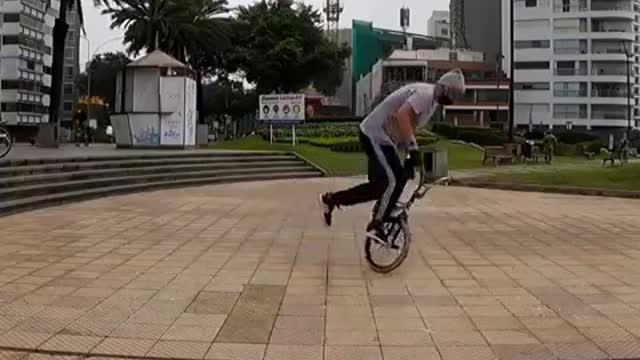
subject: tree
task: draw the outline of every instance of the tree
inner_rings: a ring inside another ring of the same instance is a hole
[[[97,55],[91,60],[88,68],[91,73],[91,95],[102,97],[109,105],[110,110],[113,111],[115,104],[116,82],[117,74],[131,61],[127,55],[121,52],[115,53],[108,53]],[[80,95],[87,95],[87,90],[88,78],[87,71],[79,76],[76,82],[79,90]]]
[[[229,115],[235,118],[238,118],[256,111],[257,97],[255,90],[245,89],[242,82],[238,81],[234,81],[227,78],[221,78],[216,81],[204,86],[204,99],[203,116],[220,120],[223,115]]]
[[[83,19],[82,4],[81,0],[60,0],[59,15],[54,24],[53,33],[53,49],[52,53],[51,86],[49,112],[49,122],[57,124],[58,120],[63,91],[63,78],[65,53],[65,44],[69,26],[67,22],[67,14],[75,8],[79,16],[79,21],[83,24]]]
[[[350,55],[350,48],[345,44],[335,44],[326,37],[322,29],[322,17],[319,11],[309,5],[291,0],[263,0],[252,5],[239,7],[236,19],[233,25],[233,40],[234,46],[226,56],[226,66],[230,72],[238,70],[244,72],[248,81],[256,84],[258,93],[285,92],[295,92],[314,82],[325,94],[332,95],[342,80],[345,60]]]
[[[122,27],[126,28],[124,42],[128,44],[127,50],[130,54],[137,55],[143,50],[150,51],[159,49],[190,65],[196,71],[196,80],[198,84],[198,110],[202,109],[202,84],[203,78],[211,73],[215,63],[210,60],[216,58],[216,54],[230,46],[228,31],[228,21],[220,16],[228,12],[227,6],[227,0],[112,0],[103,13],[111,16],[112,21],[111,28]]]

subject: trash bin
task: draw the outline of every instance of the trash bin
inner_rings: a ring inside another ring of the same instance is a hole
[[[425,174],[428,179],[438,179],[449,176],[448,169],[448,152],[445,150],[431,149],[424,152],[424,158]]]

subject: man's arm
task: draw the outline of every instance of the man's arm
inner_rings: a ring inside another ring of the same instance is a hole
[[[407,102],[405,102],[396,113],[394,117],[396,118],[398,132],[399,138],[399,142],[404,144],[408,144],[415,139],[414,135],[414,131],[417,115],[414,110],[411,104]]]

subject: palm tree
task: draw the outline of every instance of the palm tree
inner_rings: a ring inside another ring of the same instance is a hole
[[[220,16],[227,13],[227,0],[112,0],[103,13],[111,16],[112,21],[111,28],[121,27],[125,29],[124,41],[127,45],[127,51],[134,56],[145,50],[149,52],[159,49],[190,65],[195,70],[198,87],[198,110],[202,108],[202,78],[211,72],[215,62],[216,54],[230,45],[227,28],[228,21]]]

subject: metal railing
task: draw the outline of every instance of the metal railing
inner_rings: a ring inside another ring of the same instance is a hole
[[[592,96],[595,97],[616,98],[626,98],[627,96],[627,90],[623,88],[617,89],[604,89],[592,88]]]
[[[624,68],[592,68],[592,70],[591,74],[595,76],[611,76],[622,75],[626,75],[626,69]]]
[[[587,70],[585,69],[580,69],[562,68],[559,68],[555,69],[555,75],[560,76],[582,76],[587,75]]]
[[[630,2],[621,2],[599,1],[595,1],[591,3],[591,10],[594,11],[632,11],[632,6]]]
[[[587,97],[587,91],[585,90],[554,90],[554,96],[559,97]]]
[[[627,116],[626,112],[621,112],[623,113],[617,112],[596,111],[592,111],[591,119],[607,119],[618,120],[622,120],[627,118]]]
[[[554,111],[553,116],[554,118],[561,119],[585,119],[588,117],[587,116],[586,112],[566,111]]]

